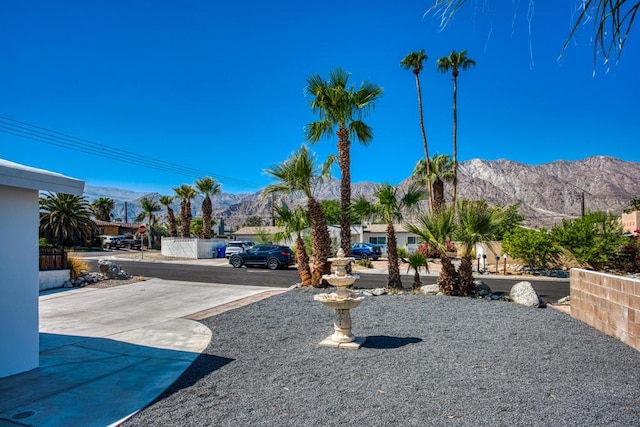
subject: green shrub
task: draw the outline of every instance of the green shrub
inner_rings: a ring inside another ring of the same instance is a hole
[[[373,268],[373,264],[371,260],[367,259],[360,259],[362,260],[358,260],[357,263],[358,265],[367,268]]]
[[[397,250],[398,257],[401,259],[407,258],[407,249],[403,247],[398,247]]]
[[[549,233],[545,230],[537,230],[519,227],[516,227],[504,235],[504,239],[502,243],[502,250],[512,258],[521,260],[528,266],[532,268],[545,267],[556,262],[560,251]]]

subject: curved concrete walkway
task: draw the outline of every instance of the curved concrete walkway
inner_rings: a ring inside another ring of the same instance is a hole
[[[175,381],[209,344],[212,332],[197,320],[282,292],[287,289],[185,282],[151,279],[145,281],[103,289],[87,288],[43,292],[40,297],[40,367],[28,372],[0,379],[0,426],[28,425],[33,426],[104,426],[115,425],[146,406]]]

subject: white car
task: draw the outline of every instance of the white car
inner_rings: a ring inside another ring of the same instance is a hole
[[[239,253],[244,252],[248,249],[254,246],[254,242],[250,241],[243,240],[241,241],[229,241],[225,249],[225,257],[228,258],[233,255]]]
[[[124,236],[114,235],[103,235],[105,236],[100,236],[102,241],[102,247],[108,249],[113,249],[113,248],[117,249],[121,247]]]

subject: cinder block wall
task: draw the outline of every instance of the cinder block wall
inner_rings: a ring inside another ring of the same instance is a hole
[[[571,312],[572,316],[605,333],[616,338],[640,351],[640,280],[580,269],[572,269],[570,282]]]

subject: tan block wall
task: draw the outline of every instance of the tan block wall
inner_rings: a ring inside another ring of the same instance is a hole
[[[571,312],[572,316],[605,333],[616,338],[640,351],[640,280],[580,269],[572,269],[570,282]]]

